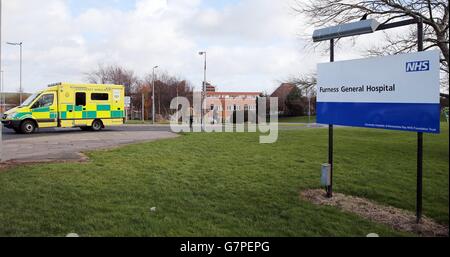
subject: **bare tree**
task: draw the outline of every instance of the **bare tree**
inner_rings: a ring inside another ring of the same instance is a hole
[[[97,70],[90,72],[86,73],[86,78],[89,83],[98,84],[116,84],[125,86],[125,93],[128,97],[138,84],[138,78],[135,76],[133,71],[124,68],[120,66],[116,65],[105,66],[99,65]]]
[[[298,0],[297,4],[294,6],[294,10],[308,17],[311,25],[318,27],[340,24],[358,20],[364,17],[374,18],[384,24],[403,18],[422,18],[424,23],[424,50],[435,48],[441,50],[441,70],[448,74],[449,70],[449,12],[447,0],[367,0],[363,1],[339,0]],[[386,43],[369,51],[370,55],[378,55],[395,54],[416,51],[417,47],[416,27],[411,27],[409,33],[393,36],[386,33]]]
[[[174,110],[170,110],[170,104],[173,98],[180,96],[187,97],[192,103],[193,89],[189,82],[176,76],[171,75],[165,72],[159,73],[155,76],[155,111],[157,118],[168,118],[170,114],[174,113]],[[141,100],[143,94],[145,99],[144,108],[145,112],[144,117],[149,118],[151,117],[152,99],[151,101],[152,92],[153,74],[149,73],[143,80],[139,82],[134,93],[132,95],[133,106],[140,108],[142,107]]]
[[[315,86],[317,85],[317,79],[316,74],[305,74],[297,76],[292,76],[288,78],[283,82],[285,83],[289,83],[297,86],[300,90],[304,91],[306,96],[315,96],[316,94],[316,90]]]
[[[292,115],[304,115],[309,108],[313,107],[310,113],[315,114],[316,90],[317,81],[316,74],[310,73],[312,74],[305,74],[295,75],[291,76],[286,79],[279,81],[282,85],[271,95],[278,97],[279,104],[278,109],[285,115],[291,116]],[[283,86],[288,86],[290,92],[286,95],[280,91]]]

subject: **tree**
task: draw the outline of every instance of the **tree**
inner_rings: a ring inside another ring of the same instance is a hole
[[[314,96],[316,95],[315,87],[317,83],[317,79],[315,74],[306,74],[295,77],[297,76],[292,76],[288,78],[286,83],[290,83],[305,91],[305,95]]]
[[[173,98],[177,96],[188,98],[192,103],[193,90],[192,87],[188,81],[181,79],[176,76],[171,75],[166,72],[155,74],[154,88],[155,88],[155,119],[168,119],[170,115],[176,111],[170,109],[170,104]],[[153,103],[152,105],[153,73],[148,73],[143,80],[138,82],[136,88],[131,95],[132,105],[140,110],[142,107],[142,95],[144,95],[144,117],[147,119],[151,119]]]
[[[174,98],[178,95],[180,97],[186,97],[191,100],[192,96],[192,88],[189,82],[176,76],[171,75],[165,72],[157,74],[155,81],[155,105],[156,113],[168,118],[168,115],[172,114],[175,111],[170,109],[170,104],[173,98]],[[153,77],[152,74],[148,74],[144,80],[147,85],[152,86]]]
[[[135,76],[133,71],[124,68],[120,66],[116,65],[105,66],[99,65],[97,69],[91,72],[86,73],[86,78],[89,83],[98,84],[111,84],[124,85],[125,89],[125,95],[129,96],[138,84],[138,78]]]
[[[297,4],[294,6],[294,10],[308,17],[311,25],[318,27],[340,24],[355,21],[367,17],[376,19],[382,24],[388,23],[396,20],[408,18],[422,18],[424,23],[424,49],[439,49],[441,53],[441,70],[445,73],[449,74],[449,12],[447,0],[368,0],[364,1],[324,0],[312,0],[302,1],[298,0]],[[416,51],[417,47],[416,27],[411,26],[406,34],[393,35],[386,33],[386,43],[378,47],[369,50],[370,55],[389,55]]]
[[[294,116],[308,114],[310,111],[312,115],[315,115],[316,93],[316,89],[317,79],[315,74],[304,74],[297,76],[292,76],[288,78],[284,81],[284,84],[291,84],[296,86],[296,88],[290,92],[285,101],[286,110],[284,114]]]
[[[305,107],[303,103],[302,98],[301,90],[297,87],[295,87],[288,95],[285,103],[287,108],[287,113],[285,113],[285,115],[292,116],[300,116],[304,114]]]

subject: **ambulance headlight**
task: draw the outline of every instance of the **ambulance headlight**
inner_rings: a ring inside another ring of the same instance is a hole
[[[15,119],[17,115],[17,113],[13,113],[6,115],[5,113],[4,118],[4,119],[8,119],[7,118],[11,119]]]

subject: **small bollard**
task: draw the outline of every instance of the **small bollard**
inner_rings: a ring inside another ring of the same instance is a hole
[[[323,164],[322,163],[321,176],[321,185],[325,187],[326,191],[327,198],[331,198],[332,196],[332,190],[331,165],[327,163]]]
[[[324,163],[326,164],[322,164],[321,169],[321,185],[325,187],[327,187],[331,185],[330,166],[328,163]]]

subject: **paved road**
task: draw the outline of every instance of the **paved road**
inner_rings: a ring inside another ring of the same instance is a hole
[[[177,135],[171,132],[169,126],[163,126],[128,125],[124,126],[110,127],[100,132],[86,132],[79,129],[42,129],[38,132],[30,135],[16,134],[7,129],[3,129],[1,146],[1,161],[4,162],[14,163],[52,161],[77,160],[81,160],[85,157],[79,152],[96,149],[109,148],[120,145],[176,137]]]
[[[14,131],[4,128],[2,132],[2,141],[0,141],[1,157],[1,161],[6,162],[33,162],[71,160],[79,160],[84,158],[80,152],[89,150],[114,147],[119,145],[176,137],[177,135],[172,133],[169,125],[124,125],[108,127],[100,132],[87,132],[83,131],[78,128],[68,129],[53,128],[51,129],[41,129],[37,132],[31,135],[17,134]],[[316,124],[280,124],[279,130],[292,130],[324,127]]]
[[[26,138],[40,137],[45,136],[54,136],[62,134],[70,135],[72,134],[83,133],[79,128],[65,128],[63,129],[59,128],[41,129],[36,133],[30,135],[16,134],[12,129],[3,128],[2,135],[3,140],[19,139]],[[123,125],[119,126],[110,126],[103,130],[102,133],[108,132],[127,131],[163,131],[170,132],[171,130],[169,125]],[[310,128],[317,128],[326,127],[326,126],[313,123],[309,124],[303,123],[280,123],[279,129],[284,130],[290,130]]]
[[[2,135],[3,140],[20,139],[25,138],[29,138],[47,136],[54,136],[62,134],[71,135],[75,135],[79,133],[86,133],[77,128],[58,128],[40,129],[35,133],[29,135],[17,134],[12,129],[3,128]],[[110,126],[100,132],[102,133],[122,131],[167,131],[167,132],[171,131],[169,125],[157,125],[153,126],[147,125],[124,125],[120,126]]]

